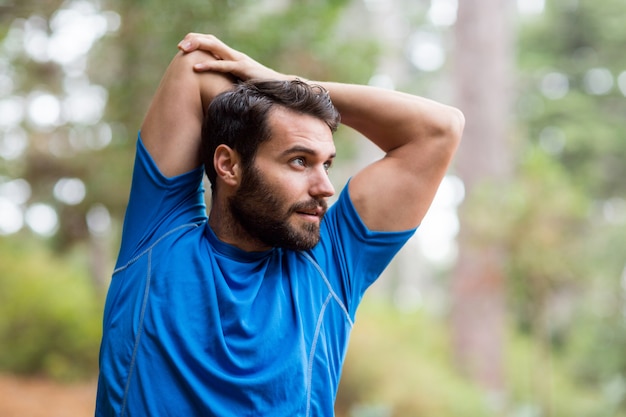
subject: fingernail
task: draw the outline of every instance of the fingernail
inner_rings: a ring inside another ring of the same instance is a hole
[[[187,50],[191,47],[191,43],[188,41],[182,41],[179,43],[179,47],[184,50]]]

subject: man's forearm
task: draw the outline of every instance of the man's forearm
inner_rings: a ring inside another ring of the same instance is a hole
[[[204,108],[214,96],[232,86],[232,79],[225,75],[211,72],[201,73],[193,71],[193,65],[212,58],[202,51],[186,54],[180,53],[175,56],[165,73],[150,106],[141,128],[144,145],[164,175],[173,176],[187,172],[199,165],[199,152],[201,130]]]
[[[462,128],[464,121],[462,113],[456,109],[428,99],[399,92],[368,86],[327,82],[318,83],[330,92],[331,98],[341,115],[342,123],[360,132],[385,152],[389,152],[411,142],[444,136],[447,132],[456,137]]]

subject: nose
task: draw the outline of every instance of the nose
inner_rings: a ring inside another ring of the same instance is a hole
[[[329,178],[328,173],[323,166],[312,174],[309,194],[313,197],[320,198],[327,198],[332,196],[335,194],[335,190]]]

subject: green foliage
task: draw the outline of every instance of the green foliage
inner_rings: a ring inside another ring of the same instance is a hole
[[[622,122],[626,106],[624,94],[620,91],[617,78],[626,68],[626,58],[623,53],[623,45],[626,38],[626,28],[623,24],[623,3],[618,0],[605,1],[601,5],[591,0],[574,1],[546,1],[547,12],[536,20],[522,24],[519,46],[519,64],[523,89],[520,99],[522,103],[532,103],[533,110],[520,112],[521,122],[527,126],[531,141],[539,141],[541,130],[550,126],[562,129],[565,140],[563,152],[558,155],[560,161],[574,179],[584,185],[591,196],[600,197],[617,193],[626,194],[626,187],[621,179],[626,175],[626,165],[621,163],[626,155],[626,146],[618,139],[626,135],[626,128]],[[562,98],[550,99],[543,96],[539,90],[544,76],[553,70],[566,75],[569,85],[569,92]],[[613,86],[606,93],[590,93],[588,83],[589,71],[599,68],[608,70],[612,77]]]
[[[90,281],[84,265],[73,265],[66,259],[60,259],[36,241],[15,239],[0,239],[0,344],[0,370],[28,374],[44,374],[58,378],[67,379],[93,375],[97,368],[97,359],[101,330],[102,301]]]
[[[599,3],[589,0],[569,1],[547,0],[545,14],[522,22],[518,48],[521,85],[518,112],[518,124],[523,138],[520,167],[513,185],[498,198],[507,202],[501,206],[505,226],[496,237],[503,239],[510,251],[509,268],[509,295],[516,321],[530,338],[535,353],[526,366],[536,368],[529,383],[530,391],[538,398],[539,408],[550,415],[577,416],[621,416],[626,414],[626,359],[626,322],[624,316],[626,293],[622,284],[626,254],[626,184],[623,180],[626,174],[626,143],[621,139],[626,133],[623,116],[626,111],[624,72],[626,66],[623,45],[626,40],[626,28],[623,24],[623,2],[614,0]],[[557,73],[567,82],[562,94],[551,95],[547,75]],[[592,75],[600,69],[606,88],[594,91]],[[548,381],[542,380],[545,369],[552,370],[556,364],[564,371],[562,376],[547,375]],[[570,406],[575,398],[579,407]]]
[[[616,346],[624,346],[626,342],[626,323],[622,318],[611,315],[603,315],[598,311],[585,311],[586,314],[580,314],[577,330],[570,338],[567,358],[577,378],[591,386],[597,386],[612,380],[612,379],[626,374],[626,359],[622,351],[614,348]],[[608,299],[606,303],[613,304],[617,301]],[[585,360],[580,360],[581,356]],[[598,358],[602,358],[601,362]]]
[[[506,244],[512,254],[508,267],[510,280],[509,289],[519,320],[528,324],[539,320],[552,296],[565,287],[575,285],[586,277],[585,267],[590,260],[584,255],[584,242],[577,238],[587,230],[586,220],[590,203],[585,195],[564,171],[562,167],[539,149],[530,149],[521,166],[520,178],[513,188],[519,198],[515,200],[517,204],[511,207],[514,217],[509,225],[509,239]]]
[[[338,416],[352,417],[369,416],[472,417],[546,415],[557,417],[625,417],[626,412],[618,410],[617,406],[626,399],[626,383],[614,373],[600,381],[581,378],[579,373],[572,373],[572,368],[592,368],[595,360],[571,363],[571,357],[561,354],[512,326],[506,337],[506,365],[507,392],[500,398],[490,398],[471,381],[460,374],[454,362],[446,320],[434,317],[422,311],[402,312],[389,303],[370,295],[365,298],[357,316],[345,365],[336,406]],[[617,353],[607,345],[616,341],[617,335],[610,339],[598,339],[591,328],[585,325],[575,344],[584,344],[596,354]],[[611,359],[620,361],[617,354]]]
[[[476,236],[473,240],[473,244],[480,246],[497,240],[511,255],[509,261],[509,275],[514,288],[530,292],[535,280],[538,286],[557,287],[559,283],[582,279],[584,271],[580,269],[585,260],[575,258],[581,251],[581,240],[577,238],[585,229],[590,202],[579,185],[575,183],[559,163],[537,147],[530,147],[521,157],[517,179],[504,187],[499,181],[480,184],[466,202],[465,217],[471,220]]]
[[[511,332],[509,336],[507,350],[507,378],[511,397],[507,408],[522,415],[549,415],[555,417],[601,417],[605,416],[620,417],[626,416],[626,412],[617,408],[619,402],[624,400],[624,393],[620,393],[616,390],[610,391],[610,380],[605,384],[589,382],[573,376],[571,363],[562,355],[558,354],[534,338],[520,333]]]
[[[445,322],[438,321],[421,311],[405,313],[388,304],[370,296],[366,298],[358,313],[343,374],[336,407],[338,414],[359,416],[366,415],[367,410],[379,410],[382,414],[371,414],[393,416],[484,417],[489,415],[488,404],[479,389],[468,380],[458,374],[453,362],[451,348]]]

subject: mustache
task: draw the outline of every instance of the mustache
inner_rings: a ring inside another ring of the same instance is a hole
[[[316,211],[321,208],[321,218],[325,214],[328,208],[328,205],[325,199],[312,199],[304,202],[297,203],[291,206],[290,212],[294,213],[300,211]]]

